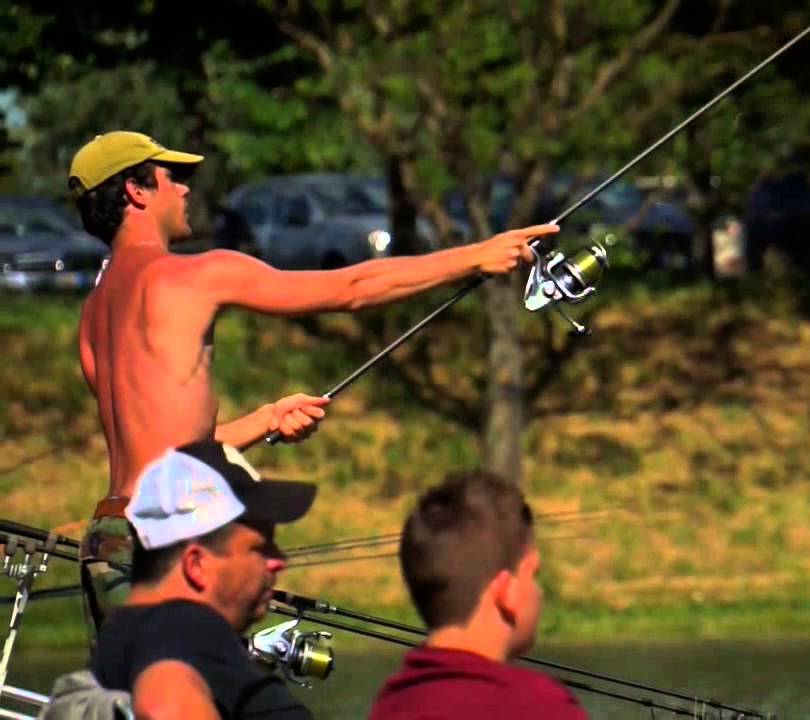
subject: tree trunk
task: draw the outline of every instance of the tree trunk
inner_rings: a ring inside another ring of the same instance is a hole
[[[690,188],[688,203],[695,225],[695,232],[692,244],[693,271],[707,277],[714,277],[714,251],[712,243],[712,227],[715,213],[714,192],[711,181],[712,173],[709,157],[709,150],[701,141],[701,133],[694,126],[687,131],[691,147],[695,149],[690,155]]]
[[[517,484],[521,484],[522,460],[521,436],[524,423],[524,385],[522,357],[518,329],[518,317],[520,310],[517,285],[520,278],[514,273],[504,278],[498,277],[489,279],[484,287],[485,296],[484,302],[489,328],[487,395],[483,441],[484,461],[488,469]]]
[[[393,239],[392,255],[413,255],[418,254],[422,251],[416,229],[417,207],[404,185],[399,158],[389,157],[386,163],[386,172],[389,192],[390,204],[389,214]]]
[[[714,277],[714,255],[712,227],[715,216],[715,209],[713,201],[713,190],[711,186],[711,176],[706,168],[698,168],[690,173],[691,192],[689,194],[689,206],[695,226],[695,233],[693,237],[692,246],[693,272],[708,277]]]

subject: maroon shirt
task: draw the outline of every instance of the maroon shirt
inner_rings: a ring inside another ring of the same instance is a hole
[[[541,673],[496,662],[471,652],[421,646],[408,652],[399,671],[387,680],[374,702],[369,720],[489,720],[500,717],[519,720],[587,720],[587,715],[576,699],[563,685]]]

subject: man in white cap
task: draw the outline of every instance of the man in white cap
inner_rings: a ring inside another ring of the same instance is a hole
[[[317,487],[308,483],[263,480],[236,449],[210,440],[168,450],[142,472],[125,513],[135,532],[131,592],[125,604],[112,609],[100,633],[90,668],[103,688],[131,692],[135,716],[155,718],[283,718],[287,720],[310,720],[310,713],[292,695],[278,676],[266,673],[249,657],[240,635],[265,615],[277,575],[287,566],[274,538],[275,525],[296,520],[310,509]]]
[[[88,608],[99,625],[107,605],[120,601],[128,580],[120,568],[127,564],[130,541],[121,520],[134,483],[144,466],[168,448],[211,438],[244,449],[277,428],[286,439],[299,440],[307,436],[323,416],[327,399],[299,394],[268,405],[232,422],[218,424],[217,401],[212,378],[214,322],[222,309],[235,306],[266,314],[286,316],[332,311],[353,311],[394,301],[476,273],[503,274],[534,258],[527,243],[537,236],[557,232],[557,225],[543,225],[505,232],[487,240],[420,256],[377,259],[330,271],[280,271],[252,257],[223,249],[193,255],[171,254],[169,245],[192,235],[187,216],[188,175],[204,157],[168,149],[144,134],[117,130],[94,138],[75,154],[68,177],[86,229],[112,246],[111,261],[84,305],[79,331],[80,365],[97,400],[110,458],[109,494],[98,505],[82,546],[82,572]]]

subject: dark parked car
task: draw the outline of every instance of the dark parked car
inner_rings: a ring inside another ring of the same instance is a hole
[[[102,242],[83,231],[77,219],[56,203],[46,198],[0,195],[0,288],[12,290],[81,289],[92,287],[103,260],[109,253],[109,248]]]
[[[583,236],[597,238],[612,228],[624,226],[639,248],[649,256],[650,264],[660,267],[685,266],[691,257],[691,242],[695,228],[683,201],[672,200],[653,200],[627,179],[619,179],[566,219],[561,226],[562,236]],[[530,222],[539,223],[552,220],[604,181],[604,177],[579,179],[567,174],[559,174],[552,177],[536,200]],[[517,193],[517,180],[508,176],[499,176],[493,181],[490,194],[489,220],[495,232],[505,230]],[[448,195],[447,207],[457,221],[466,223],[467,215],[462,196],[458,192]]]
[[[810,177],[804,168],[790,168],[778,173],[773,173],[763,176],[752,186],[745,210],[746,258],[748,270],[762,270],[765,254],[771,248],[777,250],[795,267],[805,270],[810,269]]]
[[[391,254],[393,241],[389,225],[387,186],[382,178],[340,174],[310,174],[273,177],[239,187],[231,194],[215,220],[215,245],[252,254],[281,269],[332,269]],[[429,227],[419,222],[417,228],[420,233],[429,233]]]
[[[631,182],[622,178],[598,194],[566,221],[577,232],[590,236],[597,235],[613,227],[623,227],[632,238],[638,251],[644,254],[647,264],[653,267],[675,269],[685,269],[691,264],[693,252],[692,241],[696,228],[686,206],[685,198],[673,192],[664,199],[658,199],[646,193]],[[560,212],[597,187],[606,178],[600,177],[573,183],[559,209]]]

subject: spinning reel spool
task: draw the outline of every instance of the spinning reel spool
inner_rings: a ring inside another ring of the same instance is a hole
[[[579,303],[595,292],[596,286],[603,276],[608,266],[607,252],[603,245],[597,242],[588,247],[583,247],[566,256],[561,252],[553,250],[544,253],[537,247],[532,247],[536,261],[530,273],[524,292],[524,306],[530,311],[538,311],[551,304],[573,328],[572,333],[578,336],[590,334],[590,329],[578,322],[563,309],[562,303]]]
[[[280,670],[290,681],[304,687],[312,687],[308,678],[326,679],[334,667],[334,654],[329,642],[333,635],[328,631],[311,631],[303,632],[296,629],[301,620],[300,617],[279,625],[268,628],[257,633],[250,638],[248,649],[250,656]]]

